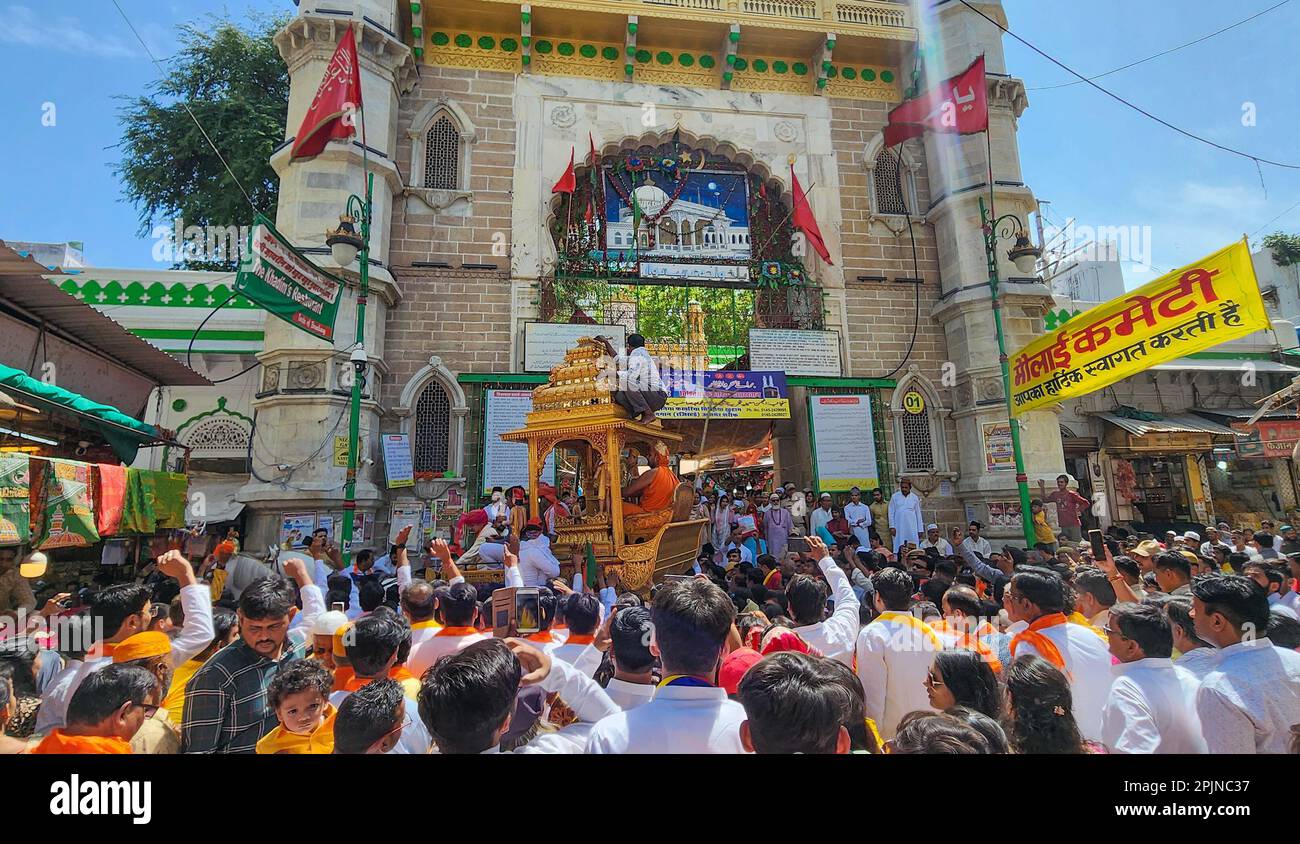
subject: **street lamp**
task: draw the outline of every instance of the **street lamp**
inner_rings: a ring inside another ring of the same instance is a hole
[[[353,195],[348,196],[345,212],[340,218],[339,228],[326,232],[326,243],[330,247],[333,260],[342,268],[347,268],[359,257],[359,290],[357,302],[356,342],[348,360],[354,369],[351,387],[348,446],[348,461],[345,485],[344,517],[342,535],[342,553],[345,564],[350,561],[355,524],[356,492],[356,480],[359,450],[361,390],[368,361],[364,346],[364,324],[369,285],[369,240],[372,209],[373,175],[367,168],[365,200]],[[354,225],[360,221],[360,233]]]
[[[1013,412],[1008,355],[1007,356],[999,295],[999,277],[997,265],[997,243],[999,239],[1010,240],[1014,238],[1014,245],[1006,254],[1020,273],[1031,274],[1042,251],[1030,242],[1018,217],[1013,214],[1003,215],[995,220],[991,220],[982,196],[979,203],[989,277],[991,303],[994,316],[1004,394],[1008,416],[1022,516],[1022,527],[1027,547],[1032,548],[1036,543],[1036,532],[1032,523],[1031,501],[1022,448],[1019,423]]]

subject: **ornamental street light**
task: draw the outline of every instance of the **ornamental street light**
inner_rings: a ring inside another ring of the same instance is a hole
[[[326,243],[330,247],[333,260],[342,268],[347,268],[359,257],[359,290],[357,301],[356,342],[348,360],[354,369],[351,387],[348,446],[348,460],[345,485],[344,517],[342,535],[342,553],[345,564],[350,562],[355,523],[356,495],[356,480],[359,450],[361,395],[368,361],[364,346],[364,323],[369,284],[369,241],[372,207],[373,173],[367,172],[365,200],[353,195],[348,196],[345,213],[341,215],[338,229],[326,232]],[[355,226],[356,221],[360,221],[360,233]]]
[[[1033,548],[1037,541],[1031,510],[1031,501],[1022,448],[1019,422],[1013,413],[1008,354],[1007,356],[999,295],[999,277],[997,263],[997,240],[1015,240],[1007,255],[1020,273],[1031,274],[1043,250],[1032,245],[1018,217],[1014,214],[1006,214],[994,220],[990,219],[983,197],[979,197],[979,204],[989,276],[990,294],[997,338],[1004,393],[1009,422],[1022,516],[1022,527],[1027,547]]]

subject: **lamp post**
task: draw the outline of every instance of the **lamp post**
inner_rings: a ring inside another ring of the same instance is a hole
[[[348,359],[355,370],[351,388],[348,445],[348,462],[346,474],[342,550],[344,564],[350,563],[356,512],[356,479],[359,452],[361,393],[368,362],[364,346],[364,326],[368,287],[369,241],[372,207],[373,173],[367,172],[366,193],[364,200],[354,194],[348,197],[345,214],[340,216],[339,228],[327,232],[326,244],[330,246],[333,260],[342,268],[346,268],[359,256],[359,290],[357,302],[356,343]],[[354,226],[360,222],[360,233]]]
[[[1003,239],[1014,239],[1014,246],[1006,253],[1019,271],[1028,274],[1033,272],[1035,263],[1043,252],[1030,242],[1016,214],[1006,214],[994,220],[990,219],[983,197],[979,197],[979,204],[989,276],[991,302],[994,318],[1004,393],[1011,435],[1017,483],[1022,513],[1022,526],[1027,547],[1032,548],[1037,541],[1031,513],[1031,501],[1022,448],[1019,423],[1013,412],[1009,366],[999,296],[999,280],[996,249],[1000,233]]]

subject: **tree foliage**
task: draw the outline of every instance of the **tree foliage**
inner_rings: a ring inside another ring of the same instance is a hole
[[[188,23],[180,28],[181,50],[166,62],[168,75],[151,85],[147,96],[123,97],[127,104],[118,113],[123,136],[117,146],[123,155],[114,172],[122,179],[125,195],[138,210],[141,236],[148,236],[154,224],[170,224],[179,216],[187,226],[238,226],[251,224],[254,210],[222,163],[222,156],[260,212],[273,216],[278,194],[278,178],[268,161],[273,149],[283,141],[289,93],[289,75],[272,39],[286,19],[256,16],[242,26],[226,18],[210,18],[207,28]],[[221,263],[184,261],[187,268],[231,269],[234,261]],[[193,119],[198,121],[221,153],[219,158]]]
[[[1282,232],[1276,232],[1266,236],[1262,240],[1262,244],[1272,250],[1275,263],[1283,267],[1300,263],[1300,235],[1289,235]]]

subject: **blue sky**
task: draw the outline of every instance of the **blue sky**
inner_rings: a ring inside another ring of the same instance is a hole
[[[118,95],[138,95],[157,73],[109,0],[0,0],[0,107],[8,118],[0,142],[7,201],[0,206],[0,236],[17,240],[84,240],[87,262],[100,266],[153,267],[150,239],[138,237],[136,210],[123,202],[114,172]],[[1067,74],[1009,39],[1006,44],[1009,68],[1026,82],[1031,106],[1020,121],[1019,139],[1024,178],[1042,200],[1050,200],[1051,219],[1075,218],[1085,226],[1151,226],[1149,263],[1167,271],[1254,232],[1300,198],[1300,172],[1264,167],[1264,187],[1253,164],[1180,137],[1083,85],[1051,90],[1032,89],[1071,80]],[[1300,109],[1296,108],[1295,34],[1300,31],[1300,0],[1224,35],[1102,80],[1103,84],[1172,122],[1224,144],[1283,161],[1300,161]],[[1228,5],[1201,0],[1004,0],[1012,30],[1086,74],[1100,72],[1206,34],[1273,4],[1278,0],[1248,0]],[[174,52],[176,24],[225,11],[238,18],[249,10],[292,11],[292,0],[183,0],[118,0],[159,59]],[[1260,231],[1300,231],[1300,207]],[[1154,272],[1130,263],[1125,270],[1130,287],[1152,279]],[[55,104],[56,126],[42,126],[42,108],[46,102]],[[1242,126],[1244,103],[1254,103],[1256,126]]]

